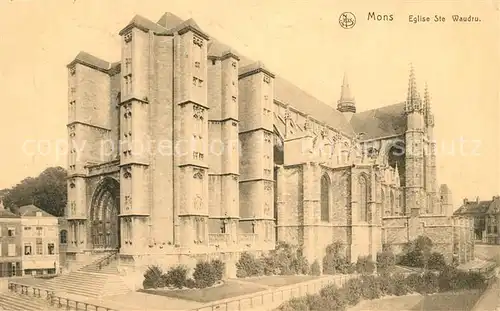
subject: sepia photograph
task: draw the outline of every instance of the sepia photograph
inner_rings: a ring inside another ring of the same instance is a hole
[[[0,138],[3,145],[0,180],[0,310],[171,311],[500,311],[500,2],[496,0],[473,1],[263,0],[147,0],[5,0],[0,2],[0,78],[4,99],[0,122],[5,126]]]

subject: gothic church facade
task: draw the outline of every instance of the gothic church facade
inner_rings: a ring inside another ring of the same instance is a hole
[[[451,194],[445,185],[437,190],[435,156],[432,152],[434,120],[427,89],[422,100],[417,89],[415,76],[411,71],[406,102],[359,113],[346,76],[343,82],[337,107],[325,104],[287,81],[258,62],[247,58],[207,34],[191,19],[184,21],[168,12],[156,23],[137,15],[121,32],[121,61],[112,63],[82,52],[68,65],[69,93],[69,114],[68,203],[66,214],[68,225],[67,259],[76,261],[90,253],[111,251],[118,252],[120,268],[140,270],[153,263],[164,265],[180,263],[191,265],[199,259],[217,257],[229,263],[227,273],[233,276],[235,263],[241,251],[268,252],[281,240],[301,246],[308,260],[321,260],[326,246],[337,240],[345,245],[346,256],[355,262],[359,256],[376,254],[386,244],[398,247],[422,234],[429,235],[449,259],[458,254],[465,260],[471,259],[471,246],[466,238],[453,238],[457,230],[468,231],[467,225],[460,229],[452,218]]]

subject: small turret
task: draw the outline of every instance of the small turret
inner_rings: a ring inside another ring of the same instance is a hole
[[[410,74],[409,78],[407,98],[406,102],[405,109],[406,114],[417,113],[423,113],[423,107],[419,92],[418,92],[415,74],[414,69],[412,65],[410,65]]]
[[[430,127],[434,127],[434,115],[432,114],[431,107],[430,97],[427,83],[425,85],[424,101],[425,115],[425,123],[428,128]]]
[[[357,112],[356,111],[355,98],[352,96],[349,83],[348,81],[347,74],[344,74],[342,87],[341,88],[341,93],[340,98],[338,101],[337,110],[343,113],[347,120],[348,120],[349,122],[352,117],[352,115]]]

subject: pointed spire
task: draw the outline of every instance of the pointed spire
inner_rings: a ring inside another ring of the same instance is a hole
[[[422,105],[419,92],[418,92],[415,74],[414,68],[412,64],[410,64],[410,72],[408,85],[408,89],[406,105],[406,111],[407,113],[418,112],[422,112]]]
[[[426,82],[425,86],[424,101],[425,121],[427,126],[434,126],[434,115],[432,114],[431,107],[430,94],[429,96],[428,86]]]
[[[341,87],[341,93],[337,108],[340,112],[348,112],[355,113],[356,111],[355,100],[353,96],[352,95],[348,79],[347,73],[344,73],[342,86]]]

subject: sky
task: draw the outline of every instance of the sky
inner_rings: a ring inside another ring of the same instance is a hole
[[[404,101],[406,96],[410,62],[414,66],[418,86],[422,93],[427,82],[431,96],[436,125],[438,182],[448,184],[452,191],[456,209],[465,197],[487,199],[500,193],[499,76],[499,49],[500,29],[498,4],[493,0],[469,1],[384,1],[284,0],[145,1],[111,0],[47,0],[41,1],[5,0],[0,2],[0,83],[2,87],[3,105],[0,121],[4,126],[0,136],[4,151],[0,159],[0,188],[10,187],[28,176],[35,176],[49,166],[60,165],[66,167],[67,157],[58,151],[57,143],[67,141],[67,65],[82,50],[109,61],[120,60],[120,38],[118,33],[137,13],[156,22],[167,10],[184,19],[193,18],[203,30],[251,58],[265,63],[266,67],[328,104],[335,105],[339,97],[343,73],[347,71],[358,112]],[[409,14],[430,16],[441,15],[447,20],[442,23],[409,23]],[[339,27],[339,15],[346,11],[356,15],[356,24],[351,30]],[[475,23],[455,23],[450,20],[453,14],[478,16],[482,21]],[[393,14],[393,22],[366,21],[369,12],[380,14]]]

